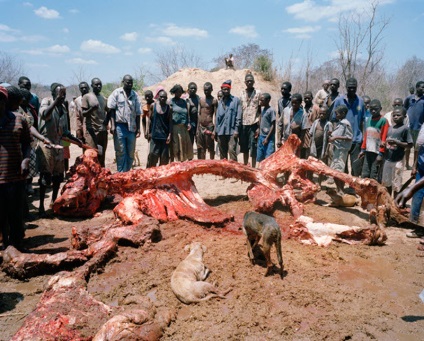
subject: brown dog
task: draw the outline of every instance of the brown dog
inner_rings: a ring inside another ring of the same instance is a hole
[[[326,193],[330,196],[332,202],[327,206],[336,207],[352,207],[359,204],[359,198],[358,198],[354,195],[347,194],[339,195],[335,189],[328,189]]]
[[[247,212],[244,217],[243,224],[243,231],[247,238],[247,242],[248,254],[251,262],[253,265],[255,261],[252,249],[253,250],[259,242],[262,236],[263,246],[263,250],[266,260],[267,269],[265,276],[269,275],[273,266],[270,255],[270,249],[274,243],[276,247],[277,256],[280,267],[280,274],[283,278],[283,261],[281,247],[281,231],[279,226],[274,218],[266,215],[254,212]]]
[[[174,293],[180,301],[186,304],[195,303],[213,298],[226,298],[224,295],[228,293],[230,290],[220,293],[217,287],[209,283],[204,281],[207,277],[210,271],[203,263],[203,255],[206,251],[206,247],[199,242],[195,242],[186,246],[185,250],[190,252],[188,256],[178,265],[171,278],[171,287]]]

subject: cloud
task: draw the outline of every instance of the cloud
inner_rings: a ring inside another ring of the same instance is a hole
[[[320,30],[321,28],[321,26],[304,26],[302,27],[290,28],[282,31],[285,32],[292,34],[297,38],[302,39],[309,39],[313,36],[311,34]]]
[[[234,27],[229,30],[229,33],[231,33],[243,36],[249,38],[255,38],[259,35],[258,34],[256,31],[255,26],[251,25],[247,25],[243,26],[240,26]]]
[[[66,60],[67,63],[74,64],[90,65],[94,65],[99,64],[94,60],[87,60],[80,58],[74,58]]]
[[[26,36],[23,36],[19,38],[22,41],[29,43],[34,43],[42,41],[47,40],[47,37],[40,35],[30,35]]]
[[[13,42],[17,40],[17,37],[14,36],[10,34],[0,31],[0,42],[6,43],[9,42]]]
[[[46,48],[42,48],[26,50],[23,50],[20,52],[32,55],[42,55],[48,53],[46,54],[58,55],[65,54],[70,52],[70,48],[66,45],[60,45],[56,44]]]
[[[71,9],[70,8],[69,13],[74,14],[75,14],[79,13],[79,10],[77,9]]]
[[[152,42],[161,44],[166,45],[176,45],[176,44],[170,37],[160,36],[158,37],[147,37],[146,40],[148,42]]]
[[[11,32],[19,32],[19,30],[13,29],[10,27],[6,25],[2,24],[0,24],[0,31]]]
[[[162,31],[164,35],[174,37],[188,37],[203,38],[207,38],[208,36],[208,31],[197,28],[187,27],[181,27],[174,24],[167,24],[165,28]]]
[[[91,40],[83,41],[81,44],[80,49],[85,52],[89,52],[107,54],[112,54],[119,53],[120,51],[121,50],[113,46],[102,42],[103,41],[89,39]]]
[[[136,51],[140,54],[147,54],[152,52],[152,49],[147,47],[144,47],[140,48]]]
[[[370,0],[331,0],[325,1],[325,5],[316,4],[318,3],[313,0],[305,0],[286,7],[286,12],[294,16],[295,19],[311,22],[315,22],[326,19],[333,20],[342,13],[353,11],[360,12],[370,7]],[[379,3],[381,5],[393,3],[396,0],[380,0]]]
[[[50,47],[44,49],[44,51],[49,53],[56,54],[62,54],[70,52],[70,48],[66,45],[59,45],[57,44]]]
[[[71,31],[69,29],[65,27],[65,28],[62,29],[62,32],[66,34],[67,34]]]
[[[55,19],[60,18],[60,16],[59,12],[53,9],[49,9],[44,6],[43,6],[38,9],[34,10],[34,13],[38,16],[45,19]]]
[[[33,7],[33,4],[29,2],[24,2],[21,4],[25,7]]]
[[[136,41],[138,36],[139,35],[135,32],[128,32],[130,33],[126,33],[121,36],[120,35],[120,39],[127,41]]]

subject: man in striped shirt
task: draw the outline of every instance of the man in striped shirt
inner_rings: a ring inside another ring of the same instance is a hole
[[[15,87],[10,87],[7,89],[0,87],[0,224],[2,236],[3,248],[12,245],[22,251],[22,245],[24,233],[23,211],[25,200],[24,194],[25,180],[29,172],[30,150],[30,144],[31,140],[29,127],[24,117],[16,112],[22,99],[22,95],[19,89]]]

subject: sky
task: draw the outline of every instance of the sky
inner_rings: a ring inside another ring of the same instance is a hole
[[[158,73],[156,53],[165,51],[172,47],[183,48],[196,54],[204,61],[205,69],[214,67],[212,60],[238,46],[253,43],[272,52],[275,65],[284,67],[291,58],[295,68],[301,68],[309,52],[313,57],[313,66],[318,66],[336,55],[337,21],[340,15],[362,9],[369,5],[370,0],[233,0],[229,1],[191,0],[170,1],[102,0],[54,0],[36,1],[0,0],[0,51],[9,53],[22,62],[26,74],[33,83],[49,84],[57,81],[66,85],[76,83],[78,78],[85,77],[89,81],[94,77],[99,77],[104,82],[117,82],[126,74],[134,74],[142,70]],[[383,38],[385,56],[384,62],[387,70],[395,70],[413,55],[424,59],[424,47],[421,23],[424,19],[424,0],[380,0],[379,15],[391,20]]]

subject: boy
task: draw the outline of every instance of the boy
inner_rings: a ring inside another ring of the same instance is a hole
[[[334,145],[333,152],[333,159],[330,167],[340,172],[344,172],[347,159],[349,151],[352,145],[353,131],[350,122],[345,118],[348,112],[348,108],[344,105],[339,105],[335,110],[335,117],[337,122],[335,129],[331,134],[328,141]],[[337,192],[340,196],[344,194],[343,189],[344,185],[343,181],[337,179],[333,179],[336,185]]]
[[[272,154],[275,150],[275,127],[276,113],[274,109],[270,107],[269,102],[270,104],[271,97],[269,93],[262,93],[259,98],[259,105],[263,108],[259,119],[259,123],[260,129],[257,150],[257,156],[256,161],[259,163]]]
[[[282,115],[280,116],[278,125],[281,132],[281,143],[285,142],[291,134],[296,134],[300,139],[301,127],[304,112],[301,106],[302,100],[302,95],[296,92],[291,98],[291,107],[286,107],[284,110]]]
[[[313,96],[311,91],[306,91],[304,94],[304,103],[303,107],[304,113],[302,121],[301,130],[301,142],[302,140],[300,156],[303,159],[307,159],[310,154],[311,139],[310,130],[312,124],[317,118],[319,114],[319,106],[313,104]]]
[[[392,187],[394,189],[394,198],[400,190],[402,183],[402,175],[404,167],[404,159],[405,149],[412,147],[413,143],[412,137],[408,127],[403,123],[406,115],[406,110],[402,107],[395,107],[392,113],[393,126],[390,126],[387,133],[385,159],[382,176],[382,183],[388,190],[391,195],[392,191]]]
[[[311,135],[311,139],[310,156],[314,157],[322,161],[327,164],[327,154],[328,140],[331,133],[333,129],[333,125],[329,120],[329,114],[327,105],[322,105],[319,109],[319,117],[313,123],[309,133]]]
[[[370,109],[371,117],[366,121],[361,149],[358,159],[364,157],[364,161],[361,178],[371,178],[378,181],[379,170],[385,150],[384,146],[386,139],[389,125],[384,117],[382,117],[380,113],[382,108],[379,100],[375,99],[370,102]]]

